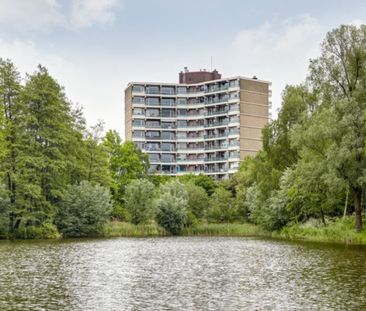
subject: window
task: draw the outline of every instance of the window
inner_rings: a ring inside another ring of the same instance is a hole
[[[155,154],[149,154],[149,161],[152,162],[156,162],[160,161],[160,159],[159,154],[153,153]]]
[[[151,94],[159,94],[159,86],[147,86],[146,89],[146,93]]]
[[[139,127],[144,126],[144,120],[136,119],[134,120],[133,121],[133,126],[141,126]]]
[[[164,106],[175,106],[175,100],[171,98],[162,98],[161,101],[161,105]]]
[[[187,92],[187,88],[185,87],[178,87],[177,89],[177,93],[180,94],[186,94]]]
[[[134,85],[132,88],[132,92],[137,93],[143,93],[144,91],[144,86],[140,85]]]
[[[159,98],[157,97],[147,97],[146,100],[146,105],[153,106],[158,106],[159,104]]]
[[[159,138],[160,136],[160,132],[158,131],[147,131],[146,133],[146,137],[149,138]]]
[[[187,99],[185,98],[178,98],[177,101],[178,106],[179,105],[183,105],[187,104]]]
[[[234,87],[238,87],[239,85],[239,81],[237,80],[233,80],[229,82],[229,86],[230,88]]]
[[[175,87],[169,86],[162,86],[161,91],[162,94],[174,95],[175,93]]]
[[[162,132],[162,139],[174,140],[175,138],[174,132]]]
[[[155,117],[159,116],[159,109],[146,109],[146,116],[151,117]]]
[[[132,103],[141,104],[145,103],[144,102],[144,98],[139,96],[134,96],[132,99]]]
[[[136,115],[144,115],[144,109],[140,108],[134,108],[133,110],[133,114]]]

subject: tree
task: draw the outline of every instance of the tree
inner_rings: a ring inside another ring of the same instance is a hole
[[[223,187],[219,187],[214,192],[210,199],[209,205],[210,207],[208,215],[209,220],[216,222],[230,222],[236,218],[236,211],[233,198],[230,192]]]
[[[174,181],[169,183],[163,184],[160,187],[160,194],[157,200],[156,205],[158,210],[156,216],[158,224],[170,233],[176,235],[180,233],[186,223],[187,219],[187,210],[188,196],[186,191],[184,185],[177,181]]]
[[[93,236],[102,234],[105,223],[108,221],[112,208],[111,197],[108,189],[98,185],[94,185],[86,181],[82,181],[80,184],[68,187],[64,200],[60,204],[59,212],[56,217],[56,225],[64,237],[78,237]]]
[[[110,186],[111,182],[111,178],[109,173],[108,160],[108,154],[106,146],[102,142],[103,122],[99,121],[95,126],[91,127],[90,131],[87,132],[86,137],[84,141],[86,152],[86,178],[89,182],[99,184],[105,186]]]
[[[191,174],[187,174],[180,177],[179,178],[180,181],[184,183],[192,182],[193,183],[197,186],[202,187],[206,192],[209,196],[211,196],[216,188],[216,184],[213,178],[207,175],[201,174],[197,175]]]
[[[6,238],[8,237],[9,225],[9,214],[8,216],[10,209],[10,200],[6,190],[6,187],[2,184],[0,184],[0,239]]]
[[[37,71],[33,74],[28,76],[25,86],[20,95],[20,99],[23,104],[23,111],[20,121],[23,130],[17,138],[19,144],[16,164],[17,176],[16,200],[15,205],[18,209],[18,216],[14,225],[15,231],[23,222],[22,226],[40,226],[44,223],[52,222],[56,209],[56,204],[62,199],[67,186],[71,181],[71,172],[75,166],[74,162],[78,155],[78,144],[81,140],[81,134],[73,130],[73,122],[70,105],[66,98],[62,88],[49,74],[46,68],[39,66]]]
[[[204,188],[198,186],[192,182],[189,182],[185,184],[185,188],[187,192],[188,196],[187,209],[188,207],[188,214],[190,222],[193,223],[197,221],[198,219],[202,219],[204,217],[209,205],[209,198]]]
[[[316,131],[321,127],[313,122],[311,128],[306,131],[308,140],[304,141],[306,145],[306,151],[314,153],[321,152],[325,160],[330,175],[336,176],[346,183],[353,196],[355,212],[355,231],[362,231],[362,196],[365,185],[365,167],[366,163],[365,146],[365,133],[366,127],[365,120],[366,98],[366,28],[365,24],[359,27],[342,25],[342,26],[328,33],[322,45],[321,57],[311,61],[310,68],[309,82],[318,95],[319,115],[326,114],[330,120],[327,124],[329,128],[322,128],[325,132]],[[331,132],[330,137],[325,145],[320,150],[312,147],[314,140],[314,135],[326,135]]]
[[[114,202],[114,209],[113,216],[120,219],[126,218],[125,217],[123,209],[125,188],[132,180],[140,178],[146,178],[148,173],[149,163],[147,154],[143,154],[140,149],[135,146],[133,142],[128,141],[123,144],[119,134],[115,131],[108,131],[104,139],[104,145],[108,153],[109,161],[109,169],[112,181],[111,182],[111,191]]]
[[[133,181],[126,187],[125,196],[126,208],[130,215],[131,222],[135,224],[145,223],[149,220],[154,219],[155,213],[154,207],[153,200],[155,193],[155,189],[154,184],[149,181],[145,179],[138,179]]]
[[[9,212],[9,227],[10,231],[14,231],[14,227],[16,222],[16,218],[18,213],[15,203],[16,203],[17,189],[17,177],[19,174],[17,168],[17,160],[19,152],[19,146],[18,139],[22,130],[21,116],[23,109],[23,105],[19,98],[22,88],[20,84],[20,75],[11,61],[0,59],[0,103],[1,107],[0,111],[2,115],[0,116],[1,124],[0,130],[1,148],[0,155],[1,159],[0,164],[1,177],[2,177],[7,188],[11,205],[11,209]]]

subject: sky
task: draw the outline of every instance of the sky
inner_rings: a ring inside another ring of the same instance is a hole
[[[0,58],[10,58],[22,74],[34,72],[38,64],[45,65],[51,74],[65,89],[67,97],[74,103],[83,106],[88,125],[92,126],[100,120],[105,121],[105,129],[115,129],[124,137],[124,90],[130,81],[178,82],[178,74],[186,65],[190,70],[211,69],[211,56],[213,67],[225,77],[241,76],[250,77],[255,75],[260,79],[272,82],[272,115],[274,119],[281,104],[281,94],[286,84],[299,84],[305,80],[310,59],[320,55],[320,45],[327,32],[343,24],[366,24],[366,0],[316,0],[297,1],[283,0],[220,0],[42,0],[0,0]]]

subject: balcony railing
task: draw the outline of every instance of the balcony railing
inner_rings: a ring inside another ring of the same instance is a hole
[[[228,133],[218,133],[220,134],[206,135],[203,137],[206,139],[212,139],[226,137],[228,136]]]
[[[222,109],[224,110],[216,111],[210,111],[206,113],[205,112],[205,116],[212,116],[216,115],[225,114],[230,110],[226,109]]]
[[[215,127],[227,125],[229,124],[229,121],[227,120],[219,122],[208,123],[210,124],[205,124],[205,126],[206,128],[211,127]]]
[[[222,157],[213,157],[205,158],[205,162],[214,162],[225,161],[229,158],[226,156]]]
[[[210,146],[205,146],[205,150],[212,150],[227,149],[228,147],[228,145],[212,145]]]

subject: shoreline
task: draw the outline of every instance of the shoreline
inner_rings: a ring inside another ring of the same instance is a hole
[[[221,223],[197,224],[184,228],[181,234],[175,236],[178,237],[243,237],[266,238],[279,240],[283,241],[328,243],[344,245],[366,245],[366,229],[357,234],[353,228],[353,218],[348,217],[345,219],[336,219],[329,221],[327,226],[321,226],[316,222],[300,224],[294,224],[283,228],[279,231],[272,231],[265,230],[259,226],[249,223]],[[116,238],[120,237],[133,238],[175,237],[169,234],[162,228],[155,223],[135,225],[130,223],[124,222],[113,221],[106,224],[104,231],[100,235],[83,237],[47,239],[38,239],[42,241],[52,240],[57,241],[109,238]],[[32,241],[32,239],[4,239],[0,241]]]

